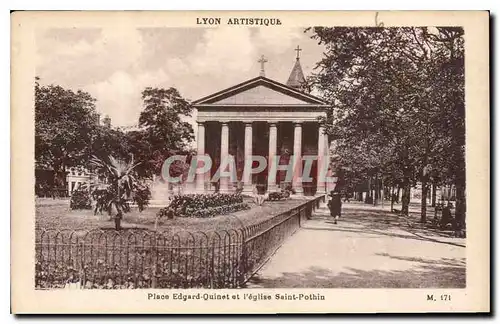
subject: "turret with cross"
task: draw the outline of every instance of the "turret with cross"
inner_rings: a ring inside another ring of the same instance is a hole
[[[298,44],[297,46],[294,50],[296,51],[296,61],[286,84],[292,88],[301,89],[301,86],[305,83],[305,79],[300,62],[300,51],[303,51],[302,50]]]

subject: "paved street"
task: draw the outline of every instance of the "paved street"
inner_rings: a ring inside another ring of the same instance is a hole
[[[288,238],[282,246],[248,283],[249,288],[266,287],[293,288],[385,288],[453,287],[457,288],[465,286],[465,239],[453,238],[444,234],[408,225],[407,221],[381,208],[364,205],[344,204],[342,219],[335,225],[326,208],[320,208],[292,237]]]

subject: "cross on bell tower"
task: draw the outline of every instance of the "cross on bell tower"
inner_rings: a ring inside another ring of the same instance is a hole
[[[265,76],[265,73],[264,64],[268,62],[268,61],[264,56],[263,54],[260,59],[258,61],[261,65],[260,76]]]
[[[302,51],[302,50],[299,46],[298,44],[296,49],[295,47],[295,50],[297,53],[296,59],[299,60],[300,56],[300,51]]]

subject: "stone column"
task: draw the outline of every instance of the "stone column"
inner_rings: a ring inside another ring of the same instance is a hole
[[[297,193],[303,193],[302,184],[301,182],[302,178],[302,122],[294,122],[294,140],[293,153],[295,161],[294,173],[293,182],[293,187]]]
[[[227,122],[222,122],[221,125],[221,161],[220,159],[221,164],[226,160],[229,154],[229,126]],[[230,179],[226,176],[220,178],[220,192],[228,192],[229,190],[229,185]],[[220,170],[221,172],[224,171],[228,171],[227,168],[224,170]]]
[[[276,172],[276,170],[271,170],[272,168],[271,167],[273,162],[276,155],[277,145],[277,123],[273,122],[269,122],[269,144],[268,167],[268,187],[266,191],[271,192],[276,190],[276,176],[271,177],[271,172]]]
[[[319,124],[318,131],[318,151],[317,174],[317,189],[316,194],[325,194],[326,188],[324,179],[325,175],[325,172],[321,172],[325,169],[325,163],[327,163],[325,158],[326,152],[326,141],[325,139],[326,135],[324,132],[324,127]]]
[[[197,155],[200,156],[204,156],[205,154],[205,126],[203,122],[198,122],[197,146]],[[200,192],[204,192],[205,188],[205,174],[197,174],[196,177],[196,191],[202,193]],[[201,167],[200,162],[198,162],[198,167]]]
[[[245,122],[245,129],[244,148],[244,176],[246,171],[248,174],[248,178],[244,180],[244,192],[252,192],[252,176],[250,173],[250,169],[245,170],[245,168],[250,167],[251,169],[251,161],[253,142],[252,144],[253,133],[252,122]],[[247,165],[248,162],[248,166]]]

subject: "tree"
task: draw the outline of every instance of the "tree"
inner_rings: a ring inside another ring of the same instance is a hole
[[[89,161],[93,155],[98,156],[106,156],[110,155],[120,159],[127,159],[132,151],[131,145],[129,139],[129,137],[125,132],[118,128],[113,128],[107,125],[110,119],[108,119],[108,122],[101,125],[97,125],[93,130],[91,137],[92,144],[88,159]]]
[[[393,178],[390,183],[400,183],[403,189],[402,212],[407,215],[410,195],[410,187],[418,181],[423,183],[423,191],[421,221],[425,222],[426,209],[425,199],[429,178],[459,178],[465,175],[465,168],[460,167],[462,158],[465,130],[462,126],[464,119],[463,112],[463,41],[460,28],[356,28],[340,27],[332,28],[316,27],[312,36],[327,47],[324,57],[318,64],[319,72],[310,78],[309,83],[314,85],[331,105],[326,118],[322,120],[330,137],[338,142],[339,155],[344,158],[343,164],[358,173],[386,174]],[[455,143],[452,148],[453,165],[441,154],[446,143]]]
[[[133,155],[128,163],[117,159],[110,155],[107,160],[103,160],[95,156],[89,162],[94,166],[96,171],[101,177],[105,178],[106,185],[99,185],[92,190],[92,194],[96,200],[96,205],[94,213],[106,211],[111,217],[114,211],[115,230],[120,230],[123,214],[130,211],[128,200],[132,198],[132,194],[137,191],[142,189],[134,174],[134,170],[140,163],[134,164],[134,160]]]
[[[75,92],[55,85],[43,86],[39,84],[39,78],[36,78],[35,87],[35,158],[37,165],[54,170],[54,186],[63,187],[65,179],[65,168],[80,165],[85,161],[91,148],[91,136],[98,122],[98,115],[95,109],[95,99],[89,94],[79,90]]]
[[[179,154],[185,154],[187,155],[191,153],[187,145],[194,139],[193,130],[191,124],[183,119],[191,116],[192,110],[192,106],[186,99],[182,98],[178,91],[174,88],[165,89],[148,87],[142,93],[142,98],[144,102],[144,109],[141,113],[139,119],[139,125],[142,129],[139,131],[128,132],[127,137],[132,151],[139,158],[145,162],[139,168],[138,172],[144,175],[150,176],[153,174],[159,174],[164,160],[172,155]]]
[[[466,201],[465,196],[465,176],[466,172],[465,167],[465,93],[464,48],[463,29],[459,27],[437,27],[438,33],[425,35],[439,48],[438,54],[440,55],[441,70],[436,81],[436,93],[435,97],[439,99],[438,103],[443,109],[442,124],[441,131],[444,132],[439,149],[444,157],[440,164],[444,166],[438,174],[441,179],[446,179],[455,184],[457,192],[455,218],[459,229],[465,226]]]
[[[392,164],[401,170],[405,192],[403,202],[403,212],[406,211],[413,170],[409,147],[413,144],[414,137],[411,117],[414,97],[409,96],[415,92],[415,68],[408,62],[394,55],[392,48],[397,48],[399,42],[403,41],[402,33],[396,29],[370,28],[315,28],[315,37],[327,45],[327,51],[323,59],[317,64],[321,71],[313,77],[313,81],[331,104],[331,109],[325,121],[329,135],[339,143],[337,148],[346,150],[339,155],[348,158],[343,164],[351,164],[357,161],[358,167],[353,168],[361,172],[377,174]]]

